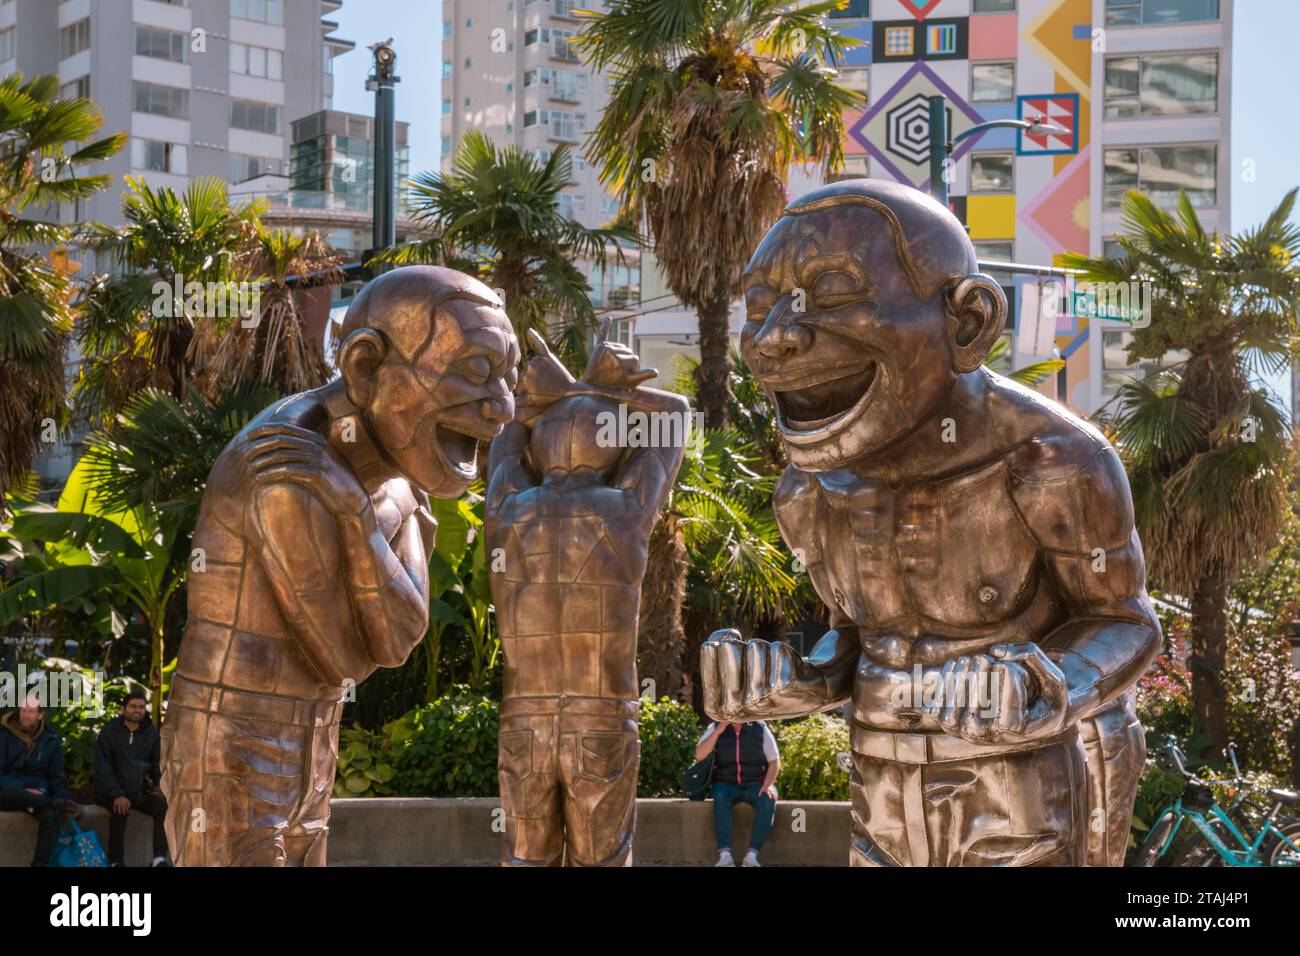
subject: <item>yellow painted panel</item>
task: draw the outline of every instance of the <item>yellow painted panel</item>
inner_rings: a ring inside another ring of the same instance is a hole
[[[997,239],[1011,239],[1015,237],[1016,204],[1014,195],[972,195],[967,198],[967,221],[970,237],[974,240]]]

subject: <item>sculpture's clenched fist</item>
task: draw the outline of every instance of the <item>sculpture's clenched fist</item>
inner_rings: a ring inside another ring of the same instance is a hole
[[[1066,680],[1060,669],[1035,643],[999,644],[991,648],[991,654],[962,655],[946,662],[934,681],[935,687],[926,689],[922,711],[936,719],[944,732],[977,743],[1018,742],[1051,737],[1065,729],[1069,701]]]
[[[797,716],[820,709],[828,703],[825,680],[788,643],[754,639],[745,642],[735,629],[714,631],[701,647],[700,669],[705,712],[713,719],[741,722],[772,717]]]

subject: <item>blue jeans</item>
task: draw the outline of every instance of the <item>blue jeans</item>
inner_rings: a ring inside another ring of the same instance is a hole
[[[712,787],[713,811],[715,833],[719,850],[731,849],[732,831],[732,809],[737,802],[744,802],[754,807],[756,814],[750,837],[750,848],[757,852],[761,850],[763,844],[775,821],[776,800],[770,795],[760,796],[761,782],[741,785],[727,782],[715,782]]]

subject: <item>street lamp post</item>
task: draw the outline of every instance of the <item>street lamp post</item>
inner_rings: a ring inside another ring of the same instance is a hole
[[[395,163],[395,85],[400,79],[395,73],[396,55],[391,39],[372,45],[373,69],[367,81],[367,89],[375,92],[375,113],[372,252],[378,252],[395,245],[395,204],[396,198]]]
[[[948,181],[945,175],[949,168],[948,160],[951,156],[955,145],[968,138],[994,128],[1014,128],[1033,133],[1069,133],[1064,127],[1046,121],[1044,116],[1036,116],[1029,120],[995,120],[975,125],[954,136],[950,136],[946,99],[943,95],[933,95],[928,98],[929,112],[929,158],[931,195],[946,207],[948,203]]]

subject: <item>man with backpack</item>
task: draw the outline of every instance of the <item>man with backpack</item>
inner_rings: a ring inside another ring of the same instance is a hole
[[[0,718],[0,811],[24,810],[37,817],[39,826],[32,866],[48,866],[61,817],[76,817],[80,811],[78,805],[69,799],[62,740],[45,722],[43,704],[39,695],[33,694],[24,699],[19,709]]]
[[[138,689],[128,694],[121,715],[104,726],[98,737],[94,782],[96,802],[110,811],[108,856],[110,866],[124,866],[125,836],[129,814],[134,809],[153,818],[153,866],[169,866],[169,850],[165,827],[167,801],[160,791],[160,736],[148,717],[146,696]]]

